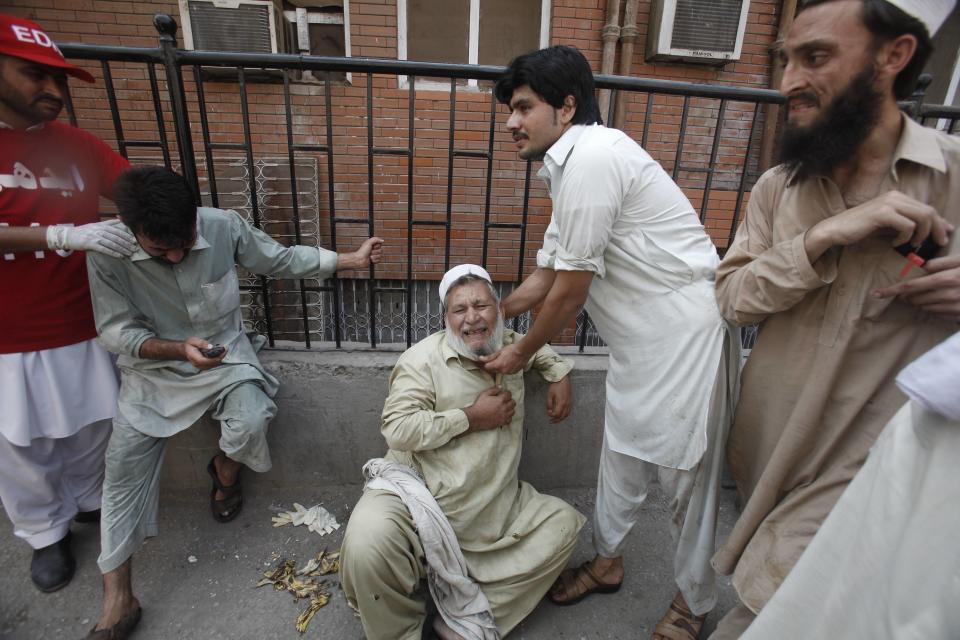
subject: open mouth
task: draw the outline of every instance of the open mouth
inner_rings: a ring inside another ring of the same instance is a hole
[[[801,114],[815,109],[819,107],[819,102],[811,96],[802,95],[788,98],[788,110],[790,114]]]
[[[480,338],[485,338],[488,334],[488,329],[485,327],[473,329],[465,330],[461,332],[462,337],[466,340]]]

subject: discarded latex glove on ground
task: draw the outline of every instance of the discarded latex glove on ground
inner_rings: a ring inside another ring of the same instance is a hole
[[[340,525],[332,514],[320,505],[316,505],[308,509],[298,503],[294,503],[294,511],[281,512],[272,518],[274,528],[291,524],[295,526],[306,525],[308,529],[322,536],[338,529]]]

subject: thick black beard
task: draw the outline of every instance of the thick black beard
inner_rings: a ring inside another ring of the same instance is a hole
[[[874,87],[875,70],[871,66],[852,79],[847,88],[832,101],[823,115],[807,127],[791,126],[788,122],[782,135],[779,156],[779,162],[801,179],[814,175],[829,176],[834,168],[850,160],[856,153],[880,119],[883,95]]]

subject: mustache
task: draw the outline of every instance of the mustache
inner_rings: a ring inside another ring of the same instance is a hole
[[[51,102],[63,107],[64,101],[56,96],[49,94],[42,94],[33,101],[34,106],[35,105],[41,102]]]
[[[803,101],[808,102],[816,106],[820,106],[820,100],[814,93],[806,91],[798,91],[787,96],[788,103],[796,101]]]

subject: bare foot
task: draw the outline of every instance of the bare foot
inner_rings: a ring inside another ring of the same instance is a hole
[[[465,640],[464,638],[452,630],[443,619],[442,617],[438,615],[434,618],[433,625],[433,629],[442,640]]]
[[[224,487],[231,487],[236,483],[241,469],[243,465],[229,458],[222,452],[214,458],[214,467],[217,473],[218,478]],[[214,498],[221,501],[227,497],[222,491],[218,490]]]
[[[103,578],[104,591],[101,615],[94,629],[99,630],[113,627],[121,620],[135,613],[140,607],[139,602],[132,592],[131,567],[131,562],[129,559],[118,568],[105,574]]]
[[[101,630],[113,627],[123,619],[135,613],[140,607],[139,602],[134,596],[129,599],[122,599],[110,601],[104,600],[101,615],[96,624],[95,630]]]
[[[584,563],[579,567],[565,569],[553,584],[548,595],[550,600],[556,604],[562,605],[575,603],[592,593],[612,593],[619,589],[624,577],[624,571],[622,557],[610,558],[598,555],[592,561]]]

